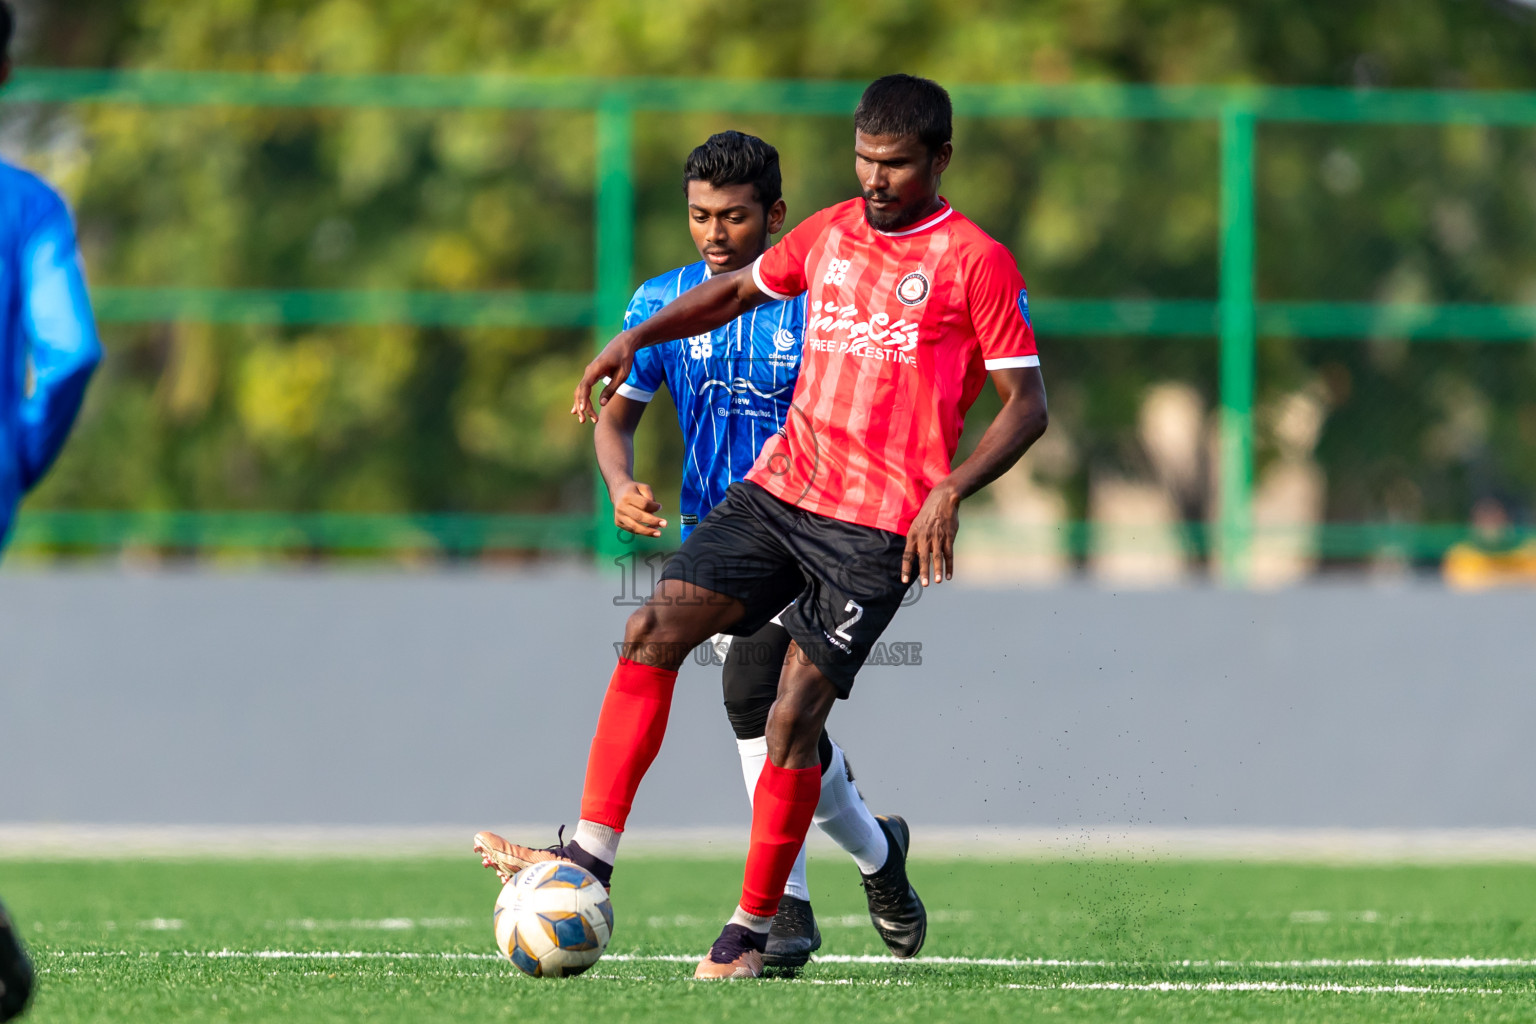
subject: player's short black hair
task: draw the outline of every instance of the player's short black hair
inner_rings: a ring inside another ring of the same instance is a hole
[[[9,56],[9,48],[14,28],[14,15],[6,0],[0,0],[0,62],[7,60]]]
[[[947,90],[932,80],[905,74],[894,74],[880,78],[869,85],[863,94],[854,116],[855,129],[865,135],[899,137],[916,135],[932,154],[952,139],[952,105]]]
[[[685,165],[683,185],[685,194],[690,181],[704,181],[716,187],[749,184],[754,187],[754,195],[767,211],[782,198],[782,179],[777,149],[756,136],[733,130],[712,135],[690,153]]]

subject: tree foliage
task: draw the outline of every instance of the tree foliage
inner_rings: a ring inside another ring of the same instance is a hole
[[[1092,81],[1536,89],[1536,24],[1516,7],[1483,2],[1051,0],[1025,5],[973,0],[614,1],[356,0],[91,1],[24,6],[24,64],[227,70],[552,75],[666,75],[731,78],[867,79],[899,68],[948,82]],[[589,114],[88,107],[10,111],[5,151],[56,178],[75,203],[92,280],[106,285],[443,290],[584,290],[592,288],[594,119]],[[37,500],[67,507],[400,511],[584,510],[592,500],[589,438],[564,412],[592,337],[575,330],[220,326],[188,324],[108,328],[109,359],[77,438]],[[1341,127],[1269,126],[1261,132],[1259,297],[1294,300],[1536,302],[1536,131],[1498,128]],[[1017,254],[1035,296],[1213,298],[1217,293],[1217,134],[1210,124],[962,119],[946,194]],[[1260,348],[1260,419],[1285,396],[1311,389],[1328,408],[1319,448],[1333,517],[1458,519],[1476,489],[1536,489],[1536,350],[1531,345],[1409,344],[1388,338],[1303,344],[1271,339]],[[1215,404],[1215,340],[1056,339],[1038,323],[1052,395],[1055,454],[1037,469],[1081,514],[1094,470],[1145,471],[1133,425],[1141,397],[1155,381],[1188,380]],[[639,277],[691,260],[678,187],[682,157],[704,135],[728,126],[759,132],[782,149],[792,220],[853,193],[848,118],[640,116],[637,127]],[[646,451],[644,471],[665,485],[677,450],[674,439]]]

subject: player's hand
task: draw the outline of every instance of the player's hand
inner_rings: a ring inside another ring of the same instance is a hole
[[[584,424],[589,416],[594,423],[599,416],[590,399],[591,387],[601,379],[607,382],[598,399],[598,405],[606,405],[612,396],[629,375],[635,351],[629,332],[623,332],[615,336],[586,368],[574,394],[574,400],[571,412]]]
[[[910,527],[903,556],[901,582],[908,585],[915,574],[923,586],[953,578],[953,544],[958,528],[959,496],[941,482],[927,497]]]
[[[666,520],[652,515],[664,506],[655,499],[650,485],[631,480],[611,496],[615,509],[615,525],[632,534],[661,537],[661,529],[668,525]]]

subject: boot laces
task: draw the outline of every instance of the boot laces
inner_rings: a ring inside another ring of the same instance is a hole
[[[873,875],[861,877],[861,884],[866,890],[871,901],[882,907],[896,907],[905,902],[909,886],[903,873],[894,871],[882,871]]]
[[[569,860],[571,859],[567,846],[563,839],[563,833],[566,826],[563,824],[557,829],[557,843],[551,847],[541,848],[546,852],[551,853],[561,858]]]

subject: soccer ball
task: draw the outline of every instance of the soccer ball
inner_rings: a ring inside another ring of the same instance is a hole
[[[613,914],[610,899],[602,884],[584,868],[561,861],[548,861],[525,868],[503,887],[495,906],[493,918],[497,947],[521,972],[534,977],[565,977],[583,973],[603,955],[612,934]]]

